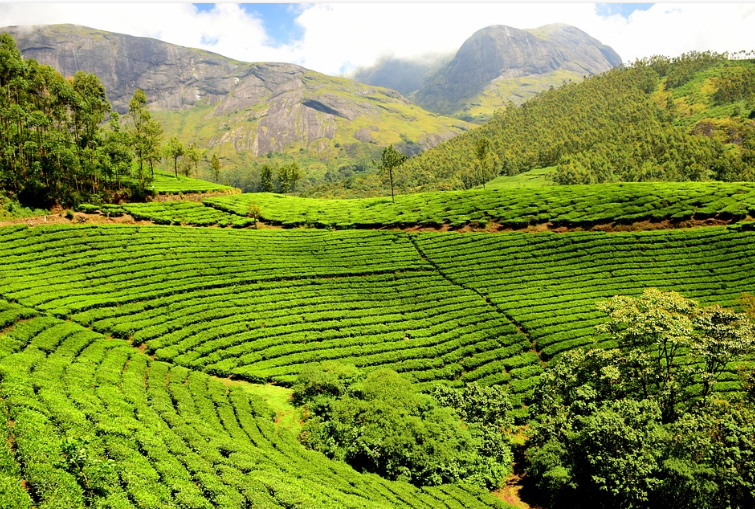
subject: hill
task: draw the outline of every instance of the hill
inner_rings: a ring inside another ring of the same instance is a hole
[[[587,183],[658,180],[751,180],[754,174],[753,142],[752,93],[744,87],[755,64],[750,60],[705,53],[695,53],[672,59],[661,57],[645,60],[542,93],[520,106],[513,106],[499,113],[488,123],[409,160],[403,166],[404,176],[399,178],[406,190],[464,188],[479,184],[481,179],[500,174],[514,175],[533,168],[557,166],[555,180],[560,183]],[[484,138],[491,145],[481,167],[475,145]]]
[[[251,504],[272,507],[509,507],[494,496],[464,483],[421,487],[364,473],[302,445],[310,439],[280,414],[293,411],[284,391],[328,361],[369,373],[397,372],[428,394],[469,387],[503,387],[517,425],[537,430],[542,424],[532,410],[564,358],[584,347],[612,348],[617,340],[594,329],[609,319],[596,304],[617,295],[639,296],[648,287],[678,292],[699,302],[740,308],[755,282],[752,221],[731,227],[683,228],[657,231],[475,232],[389,231],[386,227],[422,223],[421,210],[459,227],[492,218],[515,225],[518,218],[584,227],[671,218],[742,219],[755,211],[752,185],[712,183],[642,183],[592,186],[555,186],[401,196],[396,203],[362,200],[327,202],[275,195],[232,195],[204,200],[241,208],[237,214],[183,201],[121,205],[155,220],[182,211],[188,214],[217,213],[203,224],[248,228],[188,228],[179,226],[64,224],[0,226],[0,438],[0,501],[19,508],[73,506],[243,508]],[[249,229],[248,204],[265,197],[265,206],[290,227],[303,219],[320,226],[370,226],[379,230]],[[737,370],[747,363],[723,363],[714,394],[736,402],[743,388]],[[495,432],[505,448],[518,427]],[[261,384],[276,384],[273,410],[260,396],[274,390]],[[351,213],[358,209],[376,211],[369,224]],[[313,385],[338,390],[324,374]],[[487,480],[498,487],[504,479]]]
[[[428,110],[477,122],[488,120],[495,111],[511,102],[520,104],[552,86],[558,86],[567,81],[580,81],[583,77],[601,73],[621,64],[621,58],[614,51],[575,27],[563,24],[553,24],[530,30],[522,30],[502,25],[490,26],[477,31],[467,39],[452,58],[423,59],[415,62],[393,59],[382,60],[373,68],[360,70],[354,78],[369,84],[387,86],[394,83],[406,95]]]
[[[326,159],[334,171],[340,164],[370,161],[382,145],[395,144],[411,155],[469,129],[465,122],[432,114],[413,104],[393,90],[364,85],[348,79],[327,76],[292,64],[239,62],[210,52],[177,46],[152,39],[135,37],[72,25],[52,25],[29,27],[8,27],[1,29],[13,35],[23,56],[53,67],[67,77],[80,70],[99,76],[115,109],[124,114],[136,88],[144,90],[153,116],[162,123],[167,138],[176,134],[185,144],[194,143],[223,159],[226,172],[232,167],[247,169],[257,157],[270,153],[287,153],[312,167],[313,177],[321,179],[329,167],[321,162]],[[246,188],[240,177],[232,185]]]
[[[407,483],[386,481],[377,476],[360,474],[342,463],[331,461],[318,452],[304,450],[293,434],[273,423],[274,412],[245,384],[224,380],[152,359],[123,340],[114,340],[83,327],[16,304],[0,301],[0,438],[0,503],[16,509],[107,506],[126,508],[244,508],[252,505],[273,508],[299,506],[371,508],[405,507],[424,508],[450,503],[452,507],[502,508],[507,507],[487,493],[470,487],[449,485],[419,489]]]

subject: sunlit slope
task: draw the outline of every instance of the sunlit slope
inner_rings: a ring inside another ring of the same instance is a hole
[[[154,179],[149,188],[156,194],[171,195],[180,194],[203,193],[221,193],[232,194],[240,191],[232,187],[182,175],[176,177],[174,173],[170,173],[159,170],[154,171]]]
[[[755,63],[751,60],[736,60],[706,53],[694,53],[674,59],[656,58],[639,62],[541,93],[519,106],[511,105],[498,113],[485,125],[447,141],[407,161],[401,168],[404,174],[402,185],[408,190],[461,189],[477,163],[476,142],[483,137],[490,142],[492,151],[485,163],[499,174],[514,175],[532,168],[557,166],[556,180],[561,184],[627,181],[752,180],[755,174],[754,158],[753,113]]]
[[[742,292],[751,292],[755,286],[754,232],[714,227],[707,228],[609,234],[600,232],[471,234],[368,231],[190,229],[174,227],[22,227],[0,229],[3,297],[61,318],[67,318],[105,334],[141,343],[155,359],[211,374],[262,382],[290,383],[305,366],[325,360],[336,360],[369,369],[385,366],[407,374],[425,385],[440,381],[456,385],[469,381],[510,386],[515,404],[525,402],[546,360],[568,349],[588,344],[601,317],[594,303],[618,294],[638,295],[646,286],[673,290],[706,303],[733,305]]]
[[[81,508],[85,507],[146,508],[350,507],[365,508],[505,507],[502,503],[482,491],[450,485],[419,490],[406,483],[386,481],[377,476],[359,474],[343,463],[331,461],[319,453],[305,450],[290,432],[273,424],[273,412],[241,384],[229,384],[207,375],[151,359],[123,340],[110,339],[72,322],[61,320],[0,300],[0,439],[0,502],[5,508]]]

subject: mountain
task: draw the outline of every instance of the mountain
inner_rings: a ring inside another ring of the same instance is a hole
[[[360,70],[354,77],[368,84],[379,85],[389,82],[383,77],[384,69],[395,69],[401,76],[413,77],[416,84],[422,76],[421,85],[413,89],[405,88],[400,91],[424,108],[445,115],[452,115],[469,120],[483,121],[509,101],[520,104],[538,93],[569,80],[578,81],[587,76],[604,72],[623,62],[616,52],[577,28],[563,24],[554,24],[530,30],[523,30],[500,25],[483,28],[466,40],[453,58],[434,72],[427,73],[427,63],[392,60],[382,61],[373,68]],[[392,77],[393,82],[411,82],[406,78]]]
[[[344,147],[351,147],[351,152],[370,152],[370,147],[403,143],[407,152],[415,152],[435,145],[468,129],[465,123],[426,112],[393,90],[361,84],[349,79],[327,76],[296,65],[283,63],[246,63],[201,50],[183,47],[148,38],[136,37],[73,25],[48,25],[29,27],[9,27],[2,29],[13,35],[23,56],[54,67],[66,76],[81,70],[99,75],[115,110],[124,113],[135,90],[139,88],[146,92],[150,108],[163,123],[167,135],[178,134],[184,142],[196,142],[201,146],[215,149],[229,158],[245,155],[257,156],[272,152],[311,152],[326,157],[337,157]]]

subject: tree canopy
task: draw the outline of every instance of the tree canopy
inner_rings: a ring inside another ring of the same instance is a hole
[[[542,496],[551,507],[658,507],[668,504],[674,507],[752,507],[755,502],[755,406],[741,395],[727,401],[713,391],[725,365],[743,360],[755,350],[753,327],[747,315],[716,306],[703,307],[679,294],[651,289],[638,297],[617,297],[599,305],[610,317],[600,330],[609,333],[617,345],[614,349],[573,350],[562,355],[559,361],[546,370],[535,393],[534,414],[539,416],[527,445],[527,470]]]

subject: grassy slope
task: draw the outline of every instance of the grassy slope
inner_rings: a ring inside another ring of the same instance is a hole
[[[309,139],[309,143],[294,142],[277,150],[302,161],[306,168],[314,164],[313,160],[348,162],[358,157],[378,157],[375,153],[376,147],[405,143],[419,145],[436,144],[432,141],[435,136],[447,137],[470,129],[472,125],[461,120],[441,116],[424,110],[418,106],[397,100],[384,93],[381,88],[362,85],[344,78],[333,77],[311,72],[307,77],[307,90],[304,94],[305,99],[317,99],[325,95],[363,103],[370,107],[351,120],[337,116],[330,116],[323,122],[334,122],[336,132],[332,138]],[[193,142],[202,147],[210,147],[209,153],[217,155],[227,161],[227,166],[247,167],[257,158],[252,151],[261,116],[265,107],[264,103],[258,103],[243,110],[238,110],[225,115],[216,113],[216,108],[211,105],[199,105],[187,110],[173,111],[157,111],[152,114],[162,123],[166,136],[176,135],[186,144]],[[368,135],[369,141],[359,140]]]
[[[154,174],[154,180],[152,184],[152,188],[156,194],[161,195],[183,194],[194,193],[234,193],[239,191],[231,186],[219,184],[196,178],[189,177],[179,174],[177,178],[174,173],[160,170],[156,170]]]
[[[600,232],[471,234],[447,233],[191,230],[175,227],[16,226],[0,228],[1,298],[19,303],[0,302],[0,410],[15,422],[14,428],[0,429],[18,446],[1,478],[17,486],[21,478],[51,500],[86,497],[87,491],[55,461],[62,439],[85,439],[96,455],[108,450],[123,481],[113,484],[111,498],[128,497],[147,508],[147,499],[171,506],[170,489],[192,494],[190,507],[235,507],[230,500],[283,505],[297,502],[349,507],[373,506],[435,506],[452,496],[458,506],[495,505],[491,499],[451,487],[423,491],[359,474],[302,450],[292,437],[299,424],[285,388],[218,380],[201,372],[289,384],[302,366],[331,357],[368,368],[386,366],[407,373],[424,384],[472,382],[509,385],[515,404],[526,403],[544,363],[568,349],[590,344],[594,326],[603,320],[594,304],[615,294],[637,295],[648,285],[679,292],[704,302],[736,306],[737,297],[753,288],[754,232],[715,228],[605,234]],[[425,201],[400,204],[406,214],[430,205],[446,220],[469,221],[480,210],[492,217],[522,218],[534,214],[584,223],[694,213],[704,216],[752,213],[754,186],[747,184],[651,184],[518,188],[519,183],[499,181],[502,191],[427,194],[403,197]],[[385,199],[367,203],[364,199],[321,203],[309,212],[348,225],[348,203],[357,204],[352,213],[383,207],[388,222],[400,217]],[[216,417],[191,414],[186,386],[194,401],[213,401]],[[49,329],[44,335],[13,339],[32,315],[31,326]],[[153,360],[120,339],[107,339],[92,330],[145,344]],[[302,199],[264,195],[282,211]],[[94,369],[100,382],[94,394],[80,378]],[[187,452],[197,437],[210,436],[199,457]],[[731,366],[718,390],[738,389]],[[139,417],[121,432],[123,409]],[[212,436],[197,422],[218,423]],[[89,401],[84,412],[65,401]],[[125,399],[119,386],[137,383]],[[42,433],[56,441],[34,441]],[[262,435],[238,435],[238,428]],[[228,457],[227,441],[237,444]],[[523,420],[527,414],[521,407],[515,414]],[[198,472],[223,472],[215,478]],[[157,431],[165,442],[151,441]],[[259,398],[273,408],[273,418]]]

